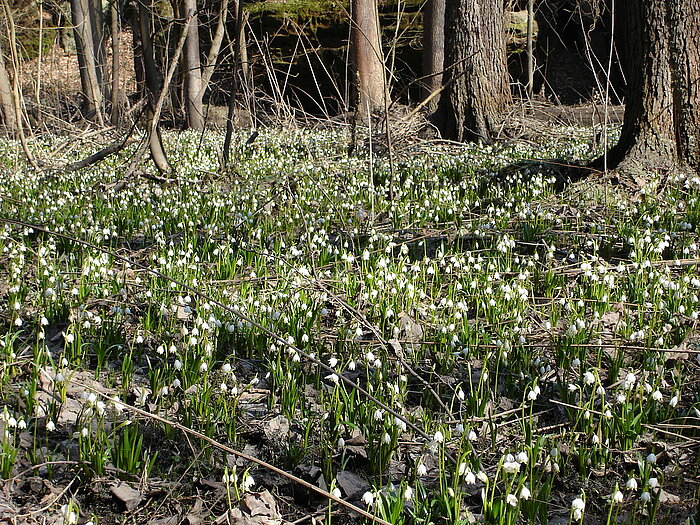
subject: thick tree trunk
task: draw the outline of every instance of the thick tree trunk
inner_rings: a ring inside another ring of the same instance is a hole
[[[700,43],[697,38],[700,27],[700,14],[692,0],[628,0],[623,3],[626,26],[625,46],[627,87],[625,115],[619,141],[605,156],[594,163],[595,167],[613,168],[633,176],[656,170],[667,171],[689,166],[700,169]]]
[[[445,28],[445,0],[426,0],[423,16],[423,33],[422,37],[423,47],[422,55],[423,69],[423,79],[421,83],[421,97],[425,99],[442,87],[444,62],[445,42],[444,32]],[[439,98],[433,97],[425,106],[431,114],[437,110]]]
[[[95,17],[94,9],[91,9],[89,0],[70,0],[71,8],[81,83],[84,99],[84,106],[83,110],[87,118],[92,118],[93,114],[100,125],[104,125],[103,110],[103,93],[98,72],[98,53],[95,47],[95,32],[98,28],[93,28],[93,21]]]
[[[697,5],[689,0],[668,0],[669,8],[669,25],[671,29],[671,64],[675,121],[677,125],[676,135],[678,152],[681,162],[686,163],[696,170],[700,170],[700,44],[697,40],[700,36],[700,12]]]
[[[505,11],[504,0],[447,0],[446,9],[445,51],[445,83],[449,84],[440,100],[440,112],[438,123],[444,138],[460,141],[478,141],[491,142],[496,134],[507,106],[511,99],[506,59],[505,22]]]
[[[673,111],[673,99],[671,87],[671,73],[669,59],[669,31],[665,0],[627,0],[623,5],[626,28],[625,50],[627,87],[624,121],[619,142],[608,152],[605,168],[628,167],[637,171],[647,165],[669,170],[675,162],[676,152]]]
[[[0,48],[0,101],[1,121],[6,132],[13,133],[17,131],[17,121],[15,111],[11,81],[5,63],[5,59],[1,46]]]
[[[379,24],[377,0],[352,0],[352,31],[351,36],[353,52],[353,60],[357,81],[359,112],[364,115],[368,107],[371,112],[379,111],[383,112],[385,107],[387,92],[385,84],[384,65]]]
[[[182,0],[181,15],[185,20],[189,20],[189,24],[185,29],[187,33],[182,64],[185,76],[185,107],[188,127],[199,130],[204,129],[203,91],[200,58],[199,33],[196,0]]]

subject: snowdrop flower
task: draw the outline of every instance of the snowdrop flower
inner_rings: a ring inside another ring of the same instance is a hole
[[[423,476],[427,475],[427,470],[426,466],[422,463],[420,463],[417,468],[416,470],[416,474],[419,476]]]
[[[525,486],[523,486],[520,492],[520,498],[525,500],[529,500],[531,496],[531,493],[529,489]]]
[[[53,421],[49,420],[46,424],[46,429],[47,431],[52,432],[56,429],[55,425]]]
[[[374,496],[372,492],[366,491],[362,497],[362,501],[366,506],[370,507],[373,505],[375,497]]]
[[[475,484],[476,480],[476,477],[474,473],[470,471],[467,471],[464,477],[464,480],[466,484],[471,485]]]
[[[657,459],[656,455],[654,453],[650,453],[646,458],[646,461],[649,463],[656,463]]]
[[[336,498],[341,498],[341,492],[339,488],[337,487],[336,487],[332,490],[331,494]]]
[[[648,484],[650,488],[655,489],[659,487],[659,485],[658,478],[654,477],[650,477],[648,481]]]
[[[232,369],[231,365],[229,363],[225,363],[222,367],[222,372],[226,373],[230,373]]]
[[[518,498],[514,495],[509,493],[506,497],[506,502],[510,505],[514,507],[517,506],[518,502]]]
[[[669,406],[673,408],[676,407],[676,406],[678,402],[678,395],[674,395],[669,401]]]
[[[583,377],[584,381],[585,384],[590,386],[591,385],[595,382],[595,377],[593,373],[589,371],[588,371],[586,372],[585,372]]]
[[[412,499],[413,497],[413,491],[412,487],[408,486],[406,486],[404,493],[404,499],[408,501]]]
[[[617,490],[613,493],[612,498],[612,502],[616,504],[622,502],[624,498],[624,497],[621,491]]]
[[[434,436],[433,440],[437,443],[441,443],[444,442],[444,437],[443,433],[439,430],[437,430],[434,435]]]
[[[640,496],[640,500],[645,503],[649,502],[651,498],[650,493],[646,491],[643,491]]]
[[[242,489],[245,493],[249,490],[254,486],[255,482],[253,476],[248,473],[246,473],[243,479],[242,484]]]
[[[585,507],[585,502],[580,498],[575,498],[572,503],[572,512],[574,520],[579,520],[582,518]]]
[[[651,396],[653,400],[657,402],[661,402],[663,400],[663,396],[661,392],[659,390],[655,390],[652,394]]]
[[[528,461],[528,454],[524,451],[520,451],[517,455],[515,459],[518,463],[527,463]]]
[[[633,491],[637,490],[638,486],[636,479],[632,476],[626,483],[626,488],[629,490]]]
[[[475,431],[474,430],[470,430],[467,436],[468,440],[470,441],[474,441],[477,439],[477,435]]]

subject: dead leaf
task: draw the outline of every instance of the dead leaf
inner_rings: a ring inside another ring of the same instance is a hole
[[[418,342],[422,340],[423,336],[423,330],[420,324],[418,323],[410,316],[405,312],[400,312],[397,317],[399,322],[399,327],[404,333],[407,340],[413,342]]]
[[[402,360],[405,358],[404,354],[403,349],[400,342],[396,339],[393,338],[388,340],[388,343],[394,351],[397,357]]]
[[[263,432],[267,440],[271,442],[279,442],[284,441],[288,438],[290,430],[290,423],[288,419],[281,415],[279,415],[263,424]]]
[[[127,511],[132,511],[138,506],[142,499],[142,495],[141,492],[133,488],[123,481],[119,483],[111,486],[110,489],[111,493],[124,504]]]
[[[189,525],[199,525],[203,523],[205,518],[209,513],[204,507],[204,501],[198,497],[190,510],[185,518]]]
[[[669,493],[662,489],[661,488],[659,496],[659,503],[672,503],[670,504],[680,503],[681,499],[679,496]]]
[[[242,503],[244,510],[247,510],[251,517],[265,517],[274,520],[281,521],[281,516],[277,509],[277,503],[271,494],[268,490],[264,490],[261,492],[251,492],[244,495],[242,499]]]

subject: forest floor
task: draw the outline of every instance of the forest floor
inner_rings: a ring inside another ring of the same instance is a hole
[[[134,146],[83,171],[35,171],[24,166],[18,143],[0,142],[0,520],[9,523],[283,524],[288,523],[698,523],[700,490],[700,274],[700,178],[652,173],[634,194],[597,174],[570,181],[571,169],[602,153],[601,129],[562,127],[490,147],[397,139],[393,159],[359,148],[349,157],[347,131],[290,129],[264,131],[250,144],[242,130],[235,138],[233,170],[219,172],[220,133],[167,133],[164,140],[177,174],[166,180],[144,170],[125,180],[123,176]],[[31,143],[36,156],[58,165],[80,159],[100,148],[92,135],[79,140],[57,137]],[[357,509],[377,518],[358,518]]]

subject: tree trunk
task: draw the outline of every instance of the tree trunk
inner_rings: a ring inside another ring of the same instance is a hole
[[[206,90],[212,77],[221,48],[225,31],[229,4],[229,0],[221,0],[217,24],[210,48],[207,57],[206,62],[202,69],[202,81],[203,89]]]
[[[95,117],[100,125],[104,125],[104,120],[102,112],[103,106],[103,94],[98,69],[98,55],[95,46],[95,30],[92,22],[95,18],[94,9],[91,16],[91,8],[88,0],[70,0],[77,54],[82,89],[84,98],[84,106],[83,110],[87,118]]]
[[[118,0],[112,0],[110,15],[111,18],[112,63],[111,78],[112,83],[111,88],[111,108],[110,119],[113,126],[118,127],[120,122],[120,59],[119,36],[120,31],[119,16]]]
[[[625,115],[619,142],[608,152],[605,168],[627,167],[641,170],[645,164],[664,169],[670,169],[675,161],[676,153],[673,112],[673,98],[671,88],[671,73],[669,59],[669,28],[667,24],[666,0],[629,0],[623,3],[623,18],[626,22],[625,41],[626,73],[627,82]]]
[[[383,55],[379,25],[377,0],[352,0],[352,31],[351,36],[353,51],[353,60],[357,81],[359,111],[363,116],[369,106],[370,112],[384,111],[387,93],[385,84]]]
[[[686,163],[696,170],[700,170],[700,45],[698,38],[700,34],[700,13],[697,6],[688,0],[669,0],[669,25],[671,29],[671,65],[674,100],[674,114],[677,127],[676,133],[678,153],[681,162]]]
[[[700,85],[700,43],[697,38],[700,27],[700,15],[692,0],[629,0],[623,3],[626,26],[625,48],[627,85],[624,121],[619,141],[606,155],[594,163],[594,167],[612,168],[635,175],[654,170],[667,171],[686,166],[700,168]]]
[[[422,37],[423,45],[422,59],[423,63],[423,79],[421,83],[421,97],[425,99],[442,87],[444,62],[445,42],[445,0],[428,0],[425,5],[423,16],[423,33]],[[433,114],[437,109],[439,98],[433,97],[426,105],[428,111]]]
[[[444,138],[460,141],[476,141],[491,142],[496,135],[506,108],[511,99],[506,59],[505,22],[505,11],[504,0],[447,0],[446,7],[445,52],[445,84],[449,84],[440,100],[438,123]]]
[[[182,61],[185,77],[185,103],[187,122],[187,127],[202,131],[204,124],[203,91],[200,61],[199,30],[196,0],[182,0],[181,15],[186,21],[189,17],[189,25],[185,28],[187,35]]]
[[[144,81],[148,101],[147,116],[149,132],[149,148],[155,165],[161,173],[171,171],[162,142],[155,109],[156,100],[160,93],[163,82],[162,74],[156,63],[151,35],[152,20],[150,6],[145,5],[144,0],[138,0],[138,23],[141,46],[140,58],[143,63],[138,67],[143,71]]]
[[[15,111],[11,81],[5,63],[5,58],[2,50],[0,47],[0,102],[1,120],[6,132],[13,133],[17,131],[17,121]]]

